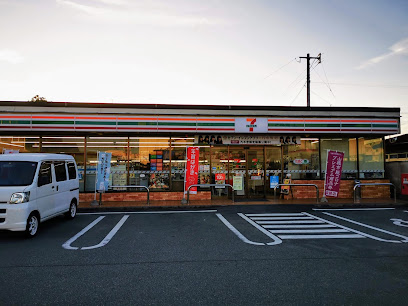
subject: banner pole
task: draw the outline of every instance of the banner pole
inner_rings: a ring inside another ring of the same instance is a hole
[[[328,159],[329,151],[331,150],[327,150],[326,157],[326,164],[325,175],[324,184],[323,197],[321,198],[321,202],[328,202],[328,201],[325,195],[326,184],[327,174],[327,169]]]
[[[188,152],[188,146],[186,146],[186,150],[185,154],[186,158],[185,169],[184,177],[183,190],[183,197],[181,201],[181,204],[189,204],[187,203],[186,194],[186,180],[187,168]]]
[[[94,199],[91,203],[91,206],[99,206],[99,202],[96,200],[96,196],[97,190],[96,191],[97,185],[98,170],[99,158],[99,151],[97,151],[97,162],[95,176],[95,184]]]

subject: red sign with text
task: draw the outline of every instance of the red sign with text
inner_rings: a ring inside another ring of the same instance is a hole
[[[325,190],[324,197],[338,197],[340,186],[341,177],[344,154],[343,152],[328,151],[326,171],[325,184]]]
[[[199,159],[199,147],[188,147],[187,150],[186,176],[185,179],[185,194],[190,186],[198,183],[198,179]],[[191,194],[197,194],[197,187],[193,187],[189,190]]]

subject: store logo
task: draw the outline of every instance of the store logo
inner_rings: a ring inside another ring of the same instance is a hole
[[[257,119],[255,118],[247,118],[246,121],[250,123],[245,126],[250,129],[248,130],[251,132],[252,132],[255,130],[253,129],[257,127],[256,123],[255,125]]]

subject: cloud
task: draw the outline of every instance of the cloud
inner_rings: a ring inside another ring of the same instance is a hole
[[[379,63],[389,58],[400,55],[408,55],[408,38],[406,38],[399,41],[393,45],[389,48],[390,52],[385,53],[381,55],[370,59],[366,61],[359,65],[356,69],[360,70]]]
[[[15,51],[7,49],[2,49],[4,50],[0,50],[0,61],[4,61],[7,62],[14,64],[18,64],[24,61],[24,59],[20,54]]]
[[[125,5],[127,2],[119,0],[95,0],[101,3],[108,5],[107,6],[99,7],[81,4],[74,1],[66,0],[55,0],[59,5],[66,6],[84,13],[89,17],[106,22],[107,21],[122,23],[132,23],[145,25],[164,26],[188,26],[224,24],[224,21],[214,18],[209,18],[193,15],[195,16],[173,14],[162,10],[151,10],[144,8],[136,8]],[[117,5],[116,7],[108,6],[111,4]]]

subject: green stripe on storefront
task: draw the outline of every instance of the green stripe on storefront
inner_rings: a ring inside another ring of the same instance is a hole
[[[371,127],[371,124],[346,124],[342,123],[342,127]]]
[[[195,122],[191,123],[185,122],[158,122],[158,125],[161,126],[196,126],[196,123]]]
[[[396,124],[373,124],[373,128],[374,127],[380,128],[383,127],[398,128],[398,125]]]
[[[197,123],[197,126],[227,126],[231,127],[235,126],[235,123]]]
[[[45,120],[34,120],[33,119],[32,124],[57,124],[62,125],[60,124],[67,125],[73,125],[74,123],[74,121],[59,121],[55,120],[51,121]]]
[[[335,123],[337,124],[305,124],[305,127],[340,127],[340,123]]]
[[[283,123],[268,123],[268,127],[304,127],[304,124],[303,123],[299,124]]]
[[[30,124],[30,120],[1,120],[1,124]]]
[[[131,122],[125,121],[127,122],[118,121],[118,125],[129,125],[136,126],[134,125],[143,126],[156,126],[157,124],[157,122]]]
[[[75,124],[78,125],[116,125],[116,121],[111,122],[111,121],[106,122],[104,121],[97,122],[95,121],[75,121]]]

